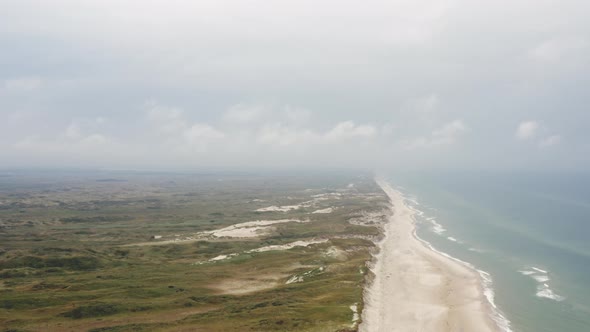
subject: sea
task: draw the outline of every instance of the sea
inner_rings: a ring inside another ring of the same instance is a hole
[[[486,294],[496,307],[497,313],[495,318],[505,331],[590,332],[590,174],[455,172],[450,173],[392,173],[386,177],[391,185],[405,195],[407,204],[416,210],[416,235],[435,249],[471,265],[479,271],[483,278]]]

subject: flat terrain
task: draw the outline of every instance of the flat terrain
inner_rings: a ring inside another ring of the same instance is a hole
[[[71,172],[61,173],[3,172],[0,176],[0,327],[7,331],[355,331],[362,308],[362,293],[373,243],[380,233],[375,224],[386,219],[387,198],[369,175],[332,174],[276,175],[234,174],[160,174],[112,172],[94,173]]]

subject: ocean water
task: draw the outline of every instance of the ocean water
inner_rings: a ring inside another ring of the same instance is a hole
[[[471,264],[490,275],[494,301],[502,315],[509,320],[511,331],[590,331],[590,175],[578,174],[468,174],[395,174],[388,177],[391,184],[405,195],[410,206],[420,211],[417,216],[417,233],[420,238],[428,242],[436,249]]]

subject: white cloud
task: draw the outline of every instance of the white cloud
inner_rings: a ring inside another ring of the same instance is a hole
[[[243,123],[249,123],[255,121],[259,119],[267,112],[265,107],[260,105],[237,104],[233,106],[223,115],[223,119],[230,122]]]
[[[68,136],[66,140],[62,137],[52,138],[44,138],[37,136],[29,136],[21,140],[14,144],[14,147],[19,150],[23,150],[41,154],[48,154],[55,153],[59,155],[66,153],[86,155],[94,155],[106,152],[116,144],[104,135],[98,134],[93,134],[85,136],[78,135],[75,139]]]
[[[432,137],[437,140],[439,140],[445,143],[452,143],[458,135],[459,135],[469,130],[462,120],[455,120],[446,124],[440,128],[437,129],[432,132]]]
[[[299,129],[292,127],[286,126],[280,123],[265,124],[259,131],[256,136],[256,142],[261,144],[285,146],[292,145],[305,145],[311,142],[317,141],[318,137],[316,134],[309,130],[305,129]]]
[[[440,103],[440,99],[437,94],[433,93],[416,99],[411,100],[405,105],[404,109],[408,111],[413,112],[424,113],[424,115],[428,115],[437,109]]]
[[[301,108],[294,107],[289,105],[286,105],[283,110],[283,112],[285,116],[287,121],[291,123],[295,123],[300,124],[307,122],[311,117],[311,112],[308,110]]]
[[[574,55],[582,51],[587,48],[587,43],[583,38],[577,37],[566,37],[564,38],[547,40],[534,47],[530,52],[530,55],[533,59],[544,62],[555,62],[561,60],[567,56]]]
[[[174,135],[183,132],[187,127],[187,123],[183,117],[183,111],[179,109],[160,105],[153,101],[149,101],[144,105],[148,112],[148,118],[159,134],[168,135]]]
[[[456,141],[460,136],[469,131],[469,129],[465,123],[461,120],[457,119],[446,124],[432,131],[429,137],[420,137],[413,139],[406,139],[401,142],[402,147],[406,150],[413,150],[421,148],[430,148],[440,146],[450,145],[456,142]]]
[[[377,129],[370,125],[357,125],[352,121],[345,121],[336,124],[333,128],[325,132],[315,131],[308,128],[280,123],[267,123],[259,130],[256,136],[256,142],[262,144],[271,145],[292,146],[297,145],[301,148],[310,147],[315,144],[348,144],[350,139],[369,139],[377,135]]]
[[[345,121],[337,124],[334,128],[327,132],[324,136],[327,140],[332,141],[338,141],[343,139],[354,138],[369,138],[375,136],[377,132],[376,128],[370,125],[357,125],[352,121]]]
[[[151,101],[145,104],[148,111],[147,118],[155,128],[155,132],[163,138],[157,144],[177,152],[190,154],[196,150],[202,152],[206,151],[211,144],[223,139],[227,136],[223,131],[216,128],[211,124],[199,122],[192,122],[186,119],[185,112],[181,109],[160,105],[155,102]]]
[[[83,145],[86,146],[95,146],[107,144],[109,141],[109,139],[103,135],[99,134],[91,134],[91,135],[85,137],[79,142]]]
[[[552,135],[543,139],[539,142],[539,147],[543,148],[550,147],[557,145],[561,143],[562,139],[560,135]]]
[[[519,139],[523,140],[527,140],[531,139],[535,137],[539,128],[539,124],[535,121],[526,121],[521,123],[520,123],[516,131],[516,132],[515,136]]]
[[[142,150],[145,167],[160,163],[176,167],[183,160],[195,160],[194,165],[218,157],[230,165],[252,164],[266,155],[270,166],[295,160],[308,165],[323,165],[320,156],[330,155],[329,164],[351,159],[351,152],[400,163],[397,153],[403,152],[412,166],[437,167],[442,163],[488,167],[553,167],[561,161],[547,158],[545,166],[530,157],[520,165],[519,150],[505,148],[521,138],[530,148],[560,144],[542,124],[559,123],[559,133],[567,134],[568,155],[563,163],[579,158],[579,167],[590,167],[590,157],[585,156],[590,137],[583,124],[587,114],[589,63],[590,0],[561,1],[556,11],[556,1],[380,0],[360,1],[269,0],[130,1],[110,0],[13,0],[0,11],[0,41],[7,51],[2,56],[11,66],[0,75],[0,143],[10,145],[33,133],[43,140],[70,146],[96,133],[127,147],[129,155]],[[444,123],[454,119],[466,119],[475,130],[463,150],[455,149],[457,159],[422,148],[457,145],[468,130],[463,121]],[[301,148],[303,158],[281,153],[268,154],[275,145]],[[136,109],[138,99],[153,96],[170,102],[170,106],[148,103],[143,110]],[[31,151],[29,158],[5,158],[0,150],[1,162],[27,165],[37,154]],[[209,157],[198,158],[192,146],[207,142]],[[108,162],[133,164],[137,159],[122,153],[122,159],[113,158]],[[529,117],[542,121],[519,129],[515,128]],[[99,115],[109,121],[89,123]],[[370,158],[355,158],[370,167]],[[76,126],[66,129],[75,116]],[[560,105],[559,111],[549,110]]]
[[[4,88],[9,91],[16,92],[26,92],[34,90],[40,87],[42,83],[41,79],[37,77],[20,77],[22,78],[10,79],[4,81]]]
[[[72,122],[66,129],[64,133],[64,136],[69,139],[76,139],[80,138],[81,134],[81,131],[79,126],[76,122]]]
[[[184,136],[187,140],[189,142],[193,143],[197,143],[208,142],[208,141],[221,139],[225,137],[224,133],[218,130],[207,124],[194,124],[184,132]]]

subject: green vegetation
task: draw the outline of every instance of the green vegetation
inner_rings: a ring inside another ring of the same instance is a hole
[[[375,227],[351,225],[348,220],[364,211],[380,211],[387,201],[369,177],[360,178],[344,174],[292,176],[136,174],[110,174],[39,175],[23,174],[0,178],[0,324],[5,330],[24,331],[246,331],[352,331],[352,313],[349,307],[356,302],[362,308],[362,288],[365,281],[365,264],[374,245],[368,238],[379,234]],[[273,225],[258,237],[244,238],[218,238],[196,234],[254,220],[287,219],[310,220],[304,223],[291,222]],[[257,248],[323,238],[322,243],[282,250],[255,252]],[[256,209],[272,206],[294,205],[311,201],[315,203],[287,212],[257,212]],[[334,209],[333,213],[315,214],[311,212],[330,207]],[[209,260],[227,254],[227,259]]]

